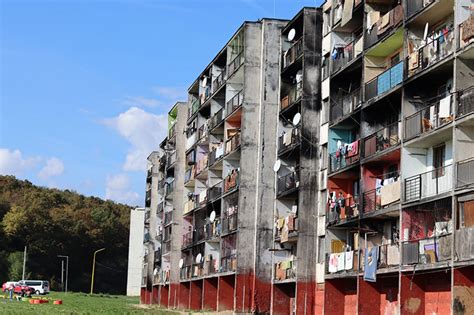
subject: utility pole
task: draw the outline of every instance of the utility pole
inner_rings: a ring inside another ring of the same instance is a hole
[[[94,252],[93,261],[92,270],[91,283],[91,287],[90,294],[93,294],[94,279],[95,267],[96,254],[101,251],[105,250],[105,248],[100,248],[102,249],[97,250]]]
[[[67,293],[68,289],[68,270],[69,260],[69,256],[61,255],[57,255],[57,257],[62,258],[66,258],[66,274],[65,289],[65,293]],[[64,262],[62,259],[62,263]],[[63,271],[63,266],[62,269]],[[64,290],[64,287],[63,288]]]
[[[27,247],[25,244],[24,251],[23,266],[22,276],[22,280],[25,280],[25,273],[27,252]]]

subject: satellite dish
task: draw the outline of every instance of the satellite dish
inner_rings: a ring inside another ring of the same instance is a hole
[[[293,41],[295,37],[296,33],[296,30],[293,28],[289,31],[288,36],[289,37],[287,37],[289,41]]]
[[[210,221],[212,224],[215,220],[216,216],[216,212],[214,211],[213,210],[210,214]]]
[[[292,123],[295,127],[296,126],[300,123],[301,119],[301,115],[300,113],[296,113],[293,118]]]
[[[196,263],[200,263],[202,258],[202,257],[201,253],[198,253],[196,257],[195,263],[196,261]]]
[[[153,274],[155,277],[158,273],[158,269],[156,267],[153,272]]]
[[[274,164],[273,169],[275,173],[278,172],[281,166],[281,162],[280,160],[276,160]]]
[[[184,260],[181,258],[179,261],[179,268],[182,268],[184,264]]]
[[[165,178],[167,179],[165,180],[167,184],[171,184],[174,180],[174,178],[172,177],[167,177],[169,178]]]

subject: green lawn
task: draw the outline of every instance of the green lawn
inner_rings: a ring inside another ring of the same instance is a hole
[[[45,314],[136,314],[177,314],[155,308],[141,308],[139,305],[139,297],[132,297],[109,295],[105,295],[95,294],[91,296],[87,294],[79,293],[63,293],[53,292],[43,297],[50,299],[62,299],[63,305],[54,305],[51,300],[48,304],[33,305],[23,301],[15,301],[10,302],[8,299],[0,298],[0,314],[32,314],[36,315]]]

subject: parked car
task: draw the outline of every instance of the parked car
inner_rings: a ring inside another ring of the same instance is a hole
[[[10,287],[11,286],[16,286],[17,282],[15,281],[8,281],[2,284],[2,292],[6,292]]]
[[[34,293],[39,295],[40,294],[46,294],[50,292],[49,282],[48,281],[40,280],[22,280],[17,283],[20,285],[24,285],[30,287],[34,289]]]
[[[35,289],[26,285],[20,285],[18,282],[14,288],[14,293],[19,295],[23,297],[26,296],[30,296],[35,293]]]

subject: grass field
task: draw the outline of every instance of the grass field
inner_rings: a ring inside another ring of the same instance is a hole
[[[132,297],[95,294],[91,296],[87,294],[79,293],[65,293],[52,292],[42,298],[55,299],[62,299],[63,305],[54,305],[52,300],[47,304],[38,304],[34,305],[24,301],[15,301],[10,302],[8,299],[4,299],[2,293],[0,300],[0,314],[36,314],[34,315],[51,314],[161,314],[177,314],[154,308],[139,308],[139,297]]]

